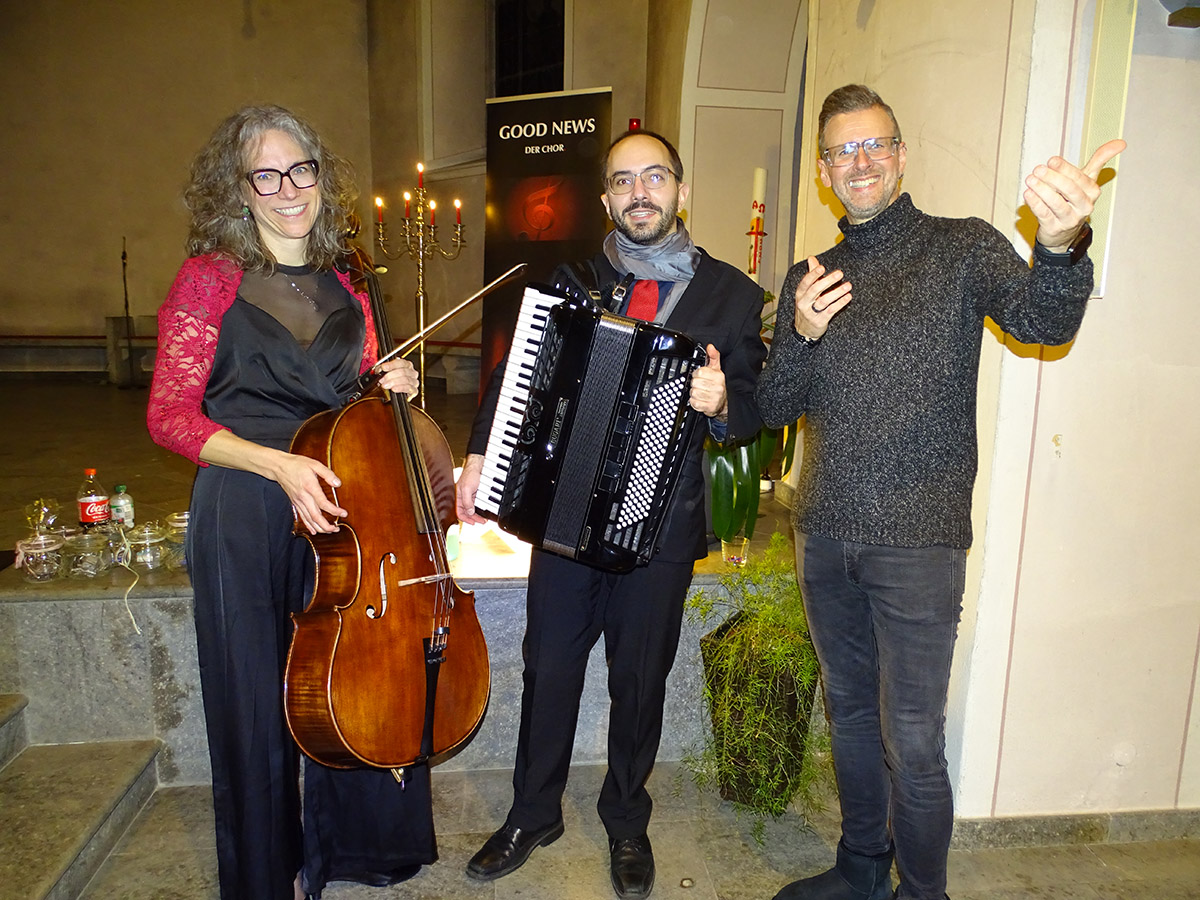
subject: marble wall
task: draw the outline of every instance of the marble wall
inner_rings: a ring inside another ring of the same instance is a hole
[[[25,588],[12,570],[0,572],[0,692],[21,692],[29,698],[25,714],[30,744],[159,738],[165,746],[158,759],[161,784],[204,784],[210,778],[189,591],[173,587],[167,596],[146,596],[154,590],[148,587],[126,607],[118,589],[76,590],[68,597],[56,596],[50,587]],[[490,707],[476,735],[457,755],[441,764],[449,771],[511,767],[520,715],[521,641],[524,629],[524,587],[485,587],[476,591],[476,609],[488,643],[493,674]],[[687,622],[670,681],[660,760],[678,760],[701,740],[704,732],[698,641],[705,628]],[[602,640],[591,655],[572,762],[585,764],[605,762],[608,709]]]

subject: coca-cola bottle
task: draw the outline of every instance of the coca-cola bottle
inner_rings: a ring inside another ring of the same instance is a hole
[[[110,519],[109,496],[108,491],[97,481],[95,469],[85,469],[85,480],[77,493],[77,498],[79,509],[79,522],[81,530],[88,531],[100,524],[107,523]]]

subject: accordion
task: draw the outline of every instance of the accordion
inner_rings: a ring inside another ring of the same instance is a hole
[[[705,350],[689,337],[648,322],[618,316],[580,303],[551,288],[530,284],[525,291],[506,364],[475,503],[477,512],[497,521],[501,528],[542,549],[610,571],[622,573],[650,560],[689,442],[700,416],[688,406],[691,373],[706,362]]]

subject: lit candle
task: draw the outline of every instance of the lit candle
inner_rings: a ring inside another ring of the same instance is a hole
[[[411,195],[408,191],[403,194],[405,202],[405,219],[410,218],[410,209]]]
[[[375,199],[375,204],[377,208],[377,220],[379,224],[383,224],[383,202],[382,198],[377,196]]]
[[[417,163],[418,177],[418,189],[423,188],[423,174],[424,168],[422,163]]]
[[[456,211],[456,224],[461,225],[461,202],[459,199],[455,199],[454,203]]]
[[[432,227],[435,223],[436,202],[431,200],[429,203],[430,217],[430,224]]]

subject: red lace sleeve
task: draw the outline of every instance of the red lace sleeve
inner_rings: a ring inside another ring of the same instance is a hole
[[[235,299],[242,273],[233,264],[208,257],[198,257],[185,261],[158,313],[158,348],[147,413],[148,428],[154,442],[203,466],[199,454],[206,441],[222,427],[202,414],[202,402],[212,367],[222,317]]]

